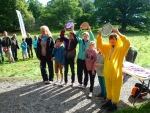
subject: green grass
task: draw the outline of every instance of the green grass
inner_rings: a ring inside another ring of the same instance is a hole
[[[118,110],[115,112],[112,113],[150,113],[150,102],[148,102],[146,103],[141,105],[136,108],[134,108],[132,107],[121,110]]]

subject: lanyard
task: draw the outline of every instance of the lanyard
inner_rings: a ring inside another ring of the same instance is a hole
[[[85,51],[85,48],[88,42],[89,41],[85,42],[85,45],[83,41],[82,50],[83,51]]]
[[[89,53],[89,58],[90,60],[89,61],[93,59],[91,59],[93,51],[93,49],[90,55]]]
[[[71,39],[69,39],[68,49],[70,49]]]

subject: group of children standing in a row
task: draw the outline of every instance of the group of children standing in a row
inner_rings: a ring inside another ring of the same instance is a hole
[[[113,111],[117,110],[117,104],[119,101],[120,93],[122,85],[123,78],[122,73],[122,67],[124,58],[130,46],[130,43],[126,36],[122,35],[117,28],[113,28],[112,30],[114,33],[109,36],[109,43],[105,44],[102,40],[102,32],[101,28],[98,32],[97,39],[97,44],[95,43],[93,34],[89,25],[88,30],[89,31],[82,34],[83,38],[79,38],[82,30],[82,26],[81,25],[79,30],[76,34],[72,25],[71,30],[68,37],[64,36],[66,28],[62,30],[59,38],[57,38],[55,42],[49,29],[47,26],[43,26],[39,29],[41,30],[41,35],[38,39],[37,46],[37,56],[40,61],[40,65],[41,73],[43,80],[44,84],[48,84],[53,82],[54,75],[53,64],[53,60],[55,60],[55,71],[57,78],[57,82],[56,80],[55,84],[59,84],[59,81],[58,74],[60,70],[61,78],[60,85],[64,86],[67,85],[68,81],[68,68],[70,64],[71,73],[72,73],[71,79],[72,85],[73,87],[75,84],[75,75],[74,62],[76,54],[76,49],[77,43],[79,46],[77,58],[77,73],[79,86],[78,87],[82,88],[86,88],[86,87],[88,83],[88,78],[90,78],[90,91],[88,96],[92,98],[92,94],[94,85],[94,81],[96,73],[97,73],[101,89],[101,93],[96,96],[103,97],[107,97],[107,102],[102,105],[102,108],[108,108],[107,111]],[[49,78],[46,69],[46,63],[48,64],[49,76]],[[64,68],[64,83],[63,80],[63,66]],[[83,70],[84,72],[84,81],[83,78]],[[62,43],[64,43],[64,46],[62,46]]]
[[[51,54],[55,61],[55,71],[57,79],[55,83],[53,83],[59,85],[63,86],[67,85],[68,81],[68,68],[70,64],[71,74],[72,74],[71,79],[72,87],[75,86],[75,69],[74,69],[76,53],[76,47],[78,43],[79,45],[79,50],[77,58],[77,72],[79,85],[78,87],[82,88],[86,88],[86,87],[88,83],[88,79],[90,78],[90,90],[89,97],[92,97],[92,94],[94,85],[94,81],[96,73],[97,71],[101,89],[102,89],[100,94],[98,95],[106,97],[104,79],[103,74],[102,76],[103,70],[104,58],[103,54],[99,52],[97,54],[95,39],[90,27],[89,25],[88,30],[90,32],[85,32],[81,35],[83,35],[83,38],[80,38],[80,35],[82,30],[82,26],[80,26],[80,30],[76,33],[75,34],[74,27],[75,26],[72,26],[68,37],[65,36],[65,32],[66,28],[64,28],[61,32],[60,36],[55,40],[54,48],[52,49]],[[48,79],[48,77],[45,77],[45,75],[43,71],[43,69],[41,69],[42,74],[44,83],[47,84],[49,84],[52,80]],[[38,47],[41,48],[41,53],[41,54],[45,52],[42,52],[42,51],[44,48],[44,40],[45,35],[44,37],[42,34],[41,39],[42,40]],[[58,73],[59,75],[59,71],[61,75],[61,80],[59,80]],[[63,76],[63,67],[64,69],[64,79]],[[49,73],[54,69],[52,68],[51,68]],[[45,25],[44,27],[41,27],[41,30],[44,29]],[[83,78],[83,70],[84,72],[84,81]],[[41,64],[41,68],[43,66],[42,62]],[[49,66],[52,63],[48,63]],[[43,56],[43,55],[40,56],[44,57]],[[63,45],[64,43],[64,47]]]

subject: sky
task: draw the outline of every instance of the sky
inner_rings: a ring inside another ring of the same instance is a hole
[[[40,2],[44,5],[46,5],[48,1],[51,1],[49,0],[37,0]]]

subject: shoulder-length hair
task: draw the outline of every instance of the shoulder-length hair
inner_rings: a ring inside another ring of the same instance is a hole
[[[40,31],[41,29],[45,29],[47,31],[47,35],[51,37],[52,37],[52,34],[49,29],[48,26],[44,25],[40,27]]]

